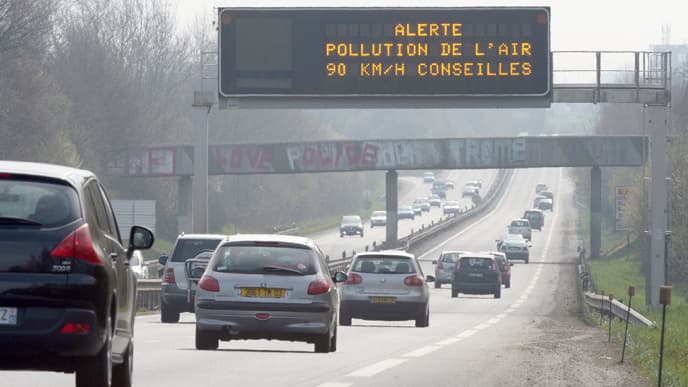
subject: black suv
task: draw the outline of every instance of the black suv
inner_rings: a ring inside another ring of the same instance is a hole
[[[342,217],[340,224],[340,237],[344,237],[344,235],[355,235],[359,234],[361,238],[364,237],[363,225],[360,216],[356,215],[346,215]]]
[[[44,370],[76,373],[76,386],[130,386],[133,363],[133,336],[136,300],[136,279],[129,267],[129,260],[134,250],[151,248],[154,240],[153,232],[143,227],[133,226],[130,231],[128,248],[123,247],[116,220],[107,195],[94,174],[88,171],[46,164],[0,161],[0,349],[0,370]]]
[[[451,296],[457,298],[459,293],[470,294],[493,294],[495,298],[501,298],[501,294],[502,276],[494,256],[490,255],[471,255],[461,257],[456,264],[455,271],[452,283]]]

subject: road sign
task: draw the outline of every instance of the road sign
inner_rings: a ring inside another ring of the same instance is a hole
[[[626,186],[615,186],[615,231],[625,231],[629,229],[626,219],[626,214],[625,209],[627,204],[628,196],[630,191],[630,187]]]
[[[219,94],[224,97],[428,97],[491,97],[549,96],[551,91],[550,16],[549,7],[495,7],[487,8],[219,8]]]

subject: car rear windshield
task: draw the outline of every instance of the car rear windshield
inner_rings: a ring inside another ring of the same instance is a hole
[[[373,216],[386,216],[386,212],[384,211],[375,211],[373,214]]]
[[[530,224],[526,221],[513,221],[511,224],[511,226],[518,227],[526,227]]]
[[[352,272],[387,274],[400,274],[415,273],[416,271],[410,258],[406,257],[382,256],[366,256],[357,258],[352,268]]]
[[[344,216],[342,219],[342,223],[349,224],[356,224],[360,222],[361,221],[359,216]]]
[[[445,201],[445,206],[458,206],[458,202],[454,201],[447,201],[446,203]]]
[[[441,259],[442,262],[452,263],[456,263],[459,258],[460,254],[461,253],[446,253],[448,254],[444,254]]]
[[[314,251],[306,247],[278,246],[248,244],[230,245],[220,246],[213,265],[213,271],[224,273],[263,274],[297,274],[308,275],[317,273],[317,260]]]
[[[459,271],[475,271],[492,270],[493,266],[492,259],[488,258],[465,257],[461,258]]]
[[[215,250],[218,245],[221,241],[221,239],[179,239],[177,242],[171,258],[171,262],[183,262],[198,255],[202,250]]]
[[[81,217],[77,191],[68,185],[39,180],[34,180],[12,177],[0,179],[0,227],[39,227],[50,228],[68,224]]]

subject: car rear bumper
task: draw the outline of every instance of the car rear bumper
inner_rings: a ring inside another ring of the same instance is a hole
[[[194,312],[194,305],[193,300],[195,296],[195,290],[191,290],[191,301],[188,300],[187,290],[181,289],[174,284],[169,284],[163,283],[161,287],[161,294],[162,302],[168,307],[180,312]]]
[[[346,228],[344,229],[340,229],[340,234],[349,235],[353,235],[362,234],[363,232],[363,230],[359,228]]]
[[[71,308],[66,309],[52,308],[29,307],[20,309],[16,326],[0,326],[0,369],[9,370],[47,370],[71,372],[75,370],[74,358],[94,355],[100,350],[104,342],[105,336],[98,324],[95,312],[91,310]],[[90,333],[80,334],[60,334],[62,328],[67,322],[89,324],[91,328]]]
[[[470,294],[491,294],[498,291],[500,284],[493,282],[452,282],[452,288],[459,293]]]
[[[453,273],[440,270],[439,270],[435,272],[435,281],[438,282],[444,283],[448,283],[452,282],[453,278]]]
[[[428,302],[413,302],[401,301],[391,304],[385,304],[373,303],[369,301],[342,301],[340,307],[340,313],[349,317],[372,320],[400,321],[413,319],[425,313],[428,307]]]
[[[522,260],[529,259],[529,252],[514,252],[506,251],[505,253],[507,257],[507,259],[511,260],[513,259],[518,260]]]
[[[202,301],[197,304],[196,311],[196,327],[201,330],[217,332],[221,337],[230,338],[265,339],[300,340],[307,340],[314,335],[320,335],[328,332],[333,320],[334,309],[328,303],[296,304],[264,303],[219,302],[206,302]],[[268,318],[258,319],[257,315],[262,313],[269,314]]]

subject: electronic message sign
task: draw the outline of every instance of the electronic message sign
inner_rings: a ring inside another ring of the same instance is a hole
[[[480,8],[220,8],[219,13],[219,90],[222,97],[298,96],[307,97],[421,97],[425,96],[462,97],[549,96],[551,88],[550,38],[549,34],[550,16],[548,7],[492,7]]]

